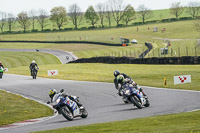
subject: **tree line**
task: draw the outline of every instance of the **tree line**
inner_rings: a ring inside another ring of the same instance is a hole
[[[48,24],[48,20],[52,21],[53,26],[58,28],[60,31],[70,20],[74,26],[74,29],[78,29],[78,28],[85,19],[93,28],[99,22],[102,28],[106,25],[104,25],[105,19],[110,28],[113,19],[116,24],[116,26],[120,26],[120,22],[124,22],[127,26],[130,21],[136,20],[138,16],[142,18],[142,23],[144,24],[146,20],[152,16],[152,10],[144,5],[140,5],[136,11],[133,6],[129,4],[127,5],[123,4],[123,0],[109,0],[105,3],[98,3],[95,7],[89,6],[86,12],[82,12],[81,8],[77,4],[73,4],[69,6],[68,13],[65,7],[61,6],[52,8],[49,14],[46,10],[42,9],[37,10],[31,10],[28,12],[21,12],[15,17],[12,13],[0,12],[0,24],[1,32],[3,33],[6,26],[11,33],[12,29],[17,21],[25,33],[28,28],[32,27],[32,31],[36,31],[35,24],[38,23],[42,32]],[[176,17],[177,20],[184,10],[193,18],[198,18],[200,13],[200,2],[189,2],[187,6],[183,6],[180,2],[175,2],[171,4],[170,13]]]

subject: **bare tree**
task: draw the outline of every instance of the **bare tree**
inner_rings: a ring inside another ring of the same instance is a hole
[[[127,5],[124,11],[123,20],[126,24],[127,25],[129,24],[127,23],[133,20],[136,19],[135,12],[134,8],[129,4],[130,5]]]
[[[51,11],[51,13],[50,20],[55,23],[59,30],[61,30],[61,27],[66,24],[67,24],[67,13],[65,7],[61,6],[57,7],[54,7]]]
[[[173,16],[174,14],[177,20],[182,13],[183,13],[184,9],[184,8],[181,4],[180,2],[175,2],[173,3],[172,3],[170,8],[170,12]]]
[[[83,19],[83,15],[81,11],[81,8],[76,4],[72,4],[69,8],[69,15],[71,19],[73,24],[74,24],[76,30],[78,27],[78,25],[80,25]]]
[[[120,22],[121,21],[124,14],[124,9],[125,9],[123,5],[123,0],[109,0],[110,5],[112,13],[112,15],[114,19],[117,24],[118,27]]]
[[[193,18],[197,18],[199,13],[200,13],[200,2],[189,2],[188,7],[187,13],[189,13],[192,17]]]
[[[18,14],[18,19],[17,17],[18,21],[19,25],[20,24],[24,31],[25,33],[26,31],[26,30],[30,25],[30,21],[28,17],[28,14],[26,12],[22,12]]]
[[[89,21],[90,21],[90,23],[92,24],[93,28],[94,26],[97,22],[99,18],[98,17],[98,16],[93,7],[94,6],[89,6],[85,14],[85,18]]]
[[[145,22],[145,20],[149,19],[151,17],[152,13],[152,11],[148,8],[144,6],[146,5],[140,5],[137,10],[139,15],[142,17],[143,25]]]
[[[112,13],[111,8],[108,2],[106,4],[106,18],[108,19],[109,27],[111,27],[111,23]]]
[[[99,3],[96,5],[96,9],[100,19],[100,22],[103,29],[104,26],[104,20],[106,13],[106,9],[105,4],[101,3]]]
[[[13,14],[12,13],[8,13],[7,23],[8,25],[9,32],[11,33],[13,25],[15,24],[16,20]]]
[[[45,29],[43,28],[47,26],[47,22],[48,14],[46,11],[47,10],[41,9],[39,11],[39,15],[37,20],[41,28],[41,32],[42,31]]]
[[[35,29],[35,22],[37,18],[37,11],[33,9],[29,11],[31,12],[28,13],[32,26],[32,31],[36,30]]]
[[[0,25],[1,31],[3,34],[4,27],[6,24],[7,14],[4,12],[0,12]]]

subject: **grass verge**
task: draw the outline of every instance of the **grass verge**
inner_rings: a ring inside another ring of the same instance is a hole
[[[55,56],[47,53],[33,52],[2,52],[1,50],[0,55],[0,59],[4,65],[4,67],[9,68],[17,67],[22,66],[29,66],[33,59],[34,60],[36,61],[38,65],[51,64],[61,64],[60,60]]]
[[[140,85],[147,86],[160,87],[164,87],[163,85],[164,81],[164,77],[166,77],[167,81],[167,88],[187,89],[188,90],[196,90],[200,91],[200,83],[199,85],[200,77],[200,65],[147,65],[125,64],[97,64],[89,63],[87,64],[70,64],[51,66],[53,65],[44,65],[40,66],[39,65],[40,69],[38,73],[38,76],[48,78],[62,79],[69,80],[91,81],[104,82],[113,82],[114,77],[113,74],[114,70],[118,70],[132,77],[132,79]],[[177,76],[179,75],[191,75],[192,81],[192,83],[188,84],[174,85],[173,76]],[[29,69],[26,65],[26,67],[22,67],[14,68],[9,69],[9,73],[19,74],[24,75],[30,75]],[[59,74],[59,75],[52,77],[48,77],[47,74],[47,70],[58,70]]]
[[[38,103],[32,100],[24,98],[21,96],[12,94],[5,91],[0,90],[0,126],[9,124],[14,123],[20,121],[31,119],[53,115],[53,110],[46,106]]]
[[[166,115],[156,116],[145,118],[141,118],[123,121],[115,122],[103,123],[99,124],[95,124],[84,126],[71,127],[45,131],[37,132],[35,133],[63,133],[67,132],[80,133],[127,133],[199,133],[200,131],[200,126],[199,128],[200,122],[200,111],[195,111],[197,112],[190,112],[175,114]]]

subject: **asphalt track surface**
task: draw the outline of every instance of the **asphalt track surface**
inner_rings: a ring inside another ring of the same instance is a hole
[[[58,115],[48,120],[33,124],[5,129],[0,129],[0,133],[25,133],[35,131],[47,130],[68,127],[98,123],[102,123],[107,122],[124,120],[138,118],[167,114],[177,113],[190,111],[200,109],[200,92],[194,91],[188,91],[167,89],[148,87],[144,87],[144,90],[147,94],[149,98],[151,106],[147,108],[139,109],[135,107],[131,104],[124,104],[121,98],[117,94],[113,84],[111,83],[92,82],[76,81],[64,80],[52,79],[38,78],[34,80],[29,76],[24,76],[9,74],[4,74],[3,79],[0,80],[0,89],[6,90],[15,93],[19,94],[32,99],[36,99],[41,102],[45,103],[49,100],[48,93],[51,88],[55,88],[58,90],[63,89],[69,94],[79,96],[81,101],[88,111],[88,118],[84,119],[80,118],[76,118],[72,121],[66,120],[62,115]]]
[[[39,52],[48,53],[56,56],[62,63],[63,64],[65,64],[69,62],[70,61],[76,60],[77,58],[76,56],[69,52],[67,52],[59,50],[43,49],[0,49],[0,51],[6,51],[21,52]]]

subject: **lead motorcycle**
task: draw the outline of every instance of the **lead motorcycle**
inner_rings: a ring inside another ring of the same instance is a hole
[[[3,75],[4,69],[3,67],[2,67],[0,67],[0,78],[1,80]]]
[[[32,70],[31,77],[32,75],[33,79],[36,79],[38,70],[40,69],[36,67],[35,66]]]
[[[149,103],[148,97],[144,97],[142,93],[143,92],[141,92],[132,85],[127,83],[127,84],[124,85],[122,90],[121,93],[123,94],[121,94],[123,98],[122,98],[125,103],[130,103],[134,104],[134,106],[138,107],[140,109],[143,107],[149,107],[150,105],[150,101]]]
[[[55,94],[55,95],[53,99],[52,107],[58,111],[58,113],[63,115],[67,120],[72,121],[74,118],[79,117],[86,118],[88,115],[88,113],[84,106],[79,107],[76,102],[79,102],[80,104],[79,98],[75,96],[72,96],[75,101],[72,100],[68,97],[64,97],[62,94],[63,90],[64,91],[63,89],[59,92],[61,93]],[[49,100],[47,103],[48,104],[50,104]]]

